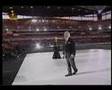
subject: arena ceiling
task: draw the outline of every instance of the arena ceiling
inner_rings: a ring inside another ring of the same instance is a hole
[[[33,16],[81,16],[91,14],[98,14],[98,11],[101,11],[101,13],[108,11],[111,11],[111,6],[4,6],[3,8],[3,12],[8,13],[12,10],[13,10],[17,13],[16,14],[20,15]]]

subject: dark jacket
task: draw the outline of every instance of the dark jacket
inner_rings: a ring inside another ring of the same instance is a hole
[[[53,47],[54,53],[52,58],[55,59],[61,59],[60,52],[59,54],[59,49],[60,49],[56,42],[54,44],[54,49]]]
[[[76,54],[75,43],[70,37],[67,42],[64,44],[64,49],[63,47],[64,51],[64,54],[68,54],[67,53],[71,55],[71,54],[75,55]]]
[[[59,47],[56,42],[55,44],[54,42],[54,47],[53,48],[54,52],[59,52]]]

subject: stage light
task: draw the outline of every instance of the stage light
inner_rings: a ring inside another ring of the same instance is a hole
[[[8,31],[8,28],[6,28],[6,31]]]
[[[98,10],[98,14],[100,14],[102,11],[103,10]]]
[[[13,36],[19,36],[19,34],[13,34]]]
[[[36,30],[37,31],[39,31],[38,27]]]
[[[48,10],[50,7],[51,6],[47,6]]]
[[[90,32],[92,29],[92,27],[89,27]]]
[[[13,9],[13,7],[9,7],[9,9]]]
[[[52,20],[53,23],[55,23],[55,20]]]
[[[24,6],[21,6],[21,8],[24,8]]]
[[[49,47],[54,47],[54,45],[50,44],[49,43]]]
[[[36,23],[38,21],[36,19],[32,19],[32,23]]]
[[[111,29],[111,25],[107,28]]]
[[[75,8],[72,8],[73,11]]]
[[[30,6],[30,8],[33,8],[33,6]]]
[[[44,22],[44,20],[41,21]]]
[[[44,27],[44,31],[47,31],[46,27],[45,29]]]
[[[39,49],[43,47],[38,43],[36,43],[36,48]]]
[[[103,28],[100,26],[99,25],[98,30],[101,30]]]

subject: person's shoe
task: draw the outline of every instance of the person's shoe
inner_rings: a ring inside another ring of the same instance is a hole
[[[71,73],[65,75],[67,78],[67,76],[71,76],[73,74]]]
[[[76,74],[78,70],[79,69],[76,69],[73,74]]]

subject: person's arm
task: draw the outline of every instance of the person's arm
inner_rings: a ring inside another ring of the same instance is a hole
[[[75,47],[75,43],[72,39],[71,42],[71,46],[72,50],[71,48],[72,52],[71,56],[74,57],[76,53]]]
[[[65,57],[65,46],[63,44],[62,48],[63,58]]]
[[[57,44],[53,43],[53,51],[56,51],[56,45]]]

